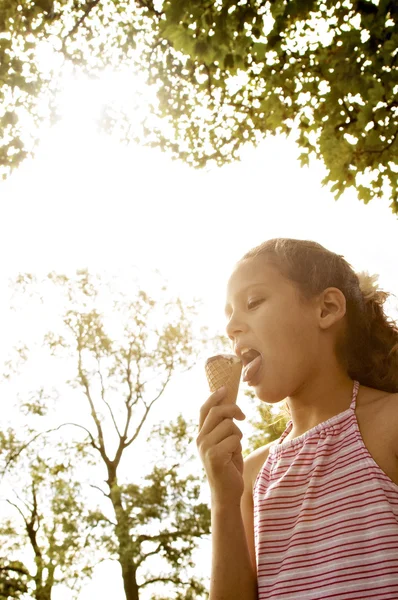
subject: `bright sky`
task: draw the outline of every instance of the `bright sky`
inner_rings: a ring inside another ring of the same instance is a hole
[[[205,303],[202,317],[215,332],[224,328],[225,286],[232,266],[245,251],[269,238],[278,236],[311,239],[344,256],[357,269],[377,273],[382,287],[397,294],[396,259],[398,252],[398,223],[388,207],[388,200],[375,201],[365,206],[349,191],[337,203],[328,191],[322,188],[323,168],[319,163],[301,170],[296,159],[297,151],[290,141],[273,137],[255,150],[246,150],[242,162],[209,172],[192,170],[171,160],[157,151],[125,146],[96,132],[93,118],[100,107],[99,83],[80,82],[69,86],[65,93],[62,123],[44,133],[35,159],[28,161],[4,183],[0,184],[0,250],[3,260],[1,269],[3,354],[18,328],[22,335],[30,320],[20,322],[6,311],[9,301],[6,288],[8,278],[26,271],[44,274],[52,270],[71,274],[79,267],[129,277],[134,270],[144,279],[156,268],[169,281],[171,290],[185,298],[202,297]],[[172,382],[156,417],[171,419],[181,410],[186,418],[197,418],[199,407],[209,395],[201,362],[196,368]],[[81,594],[80,600],[110,597],[122,600],[123,594],[117,565],[101,565],[92,581]],[[197,572],[209,575],[209,546],[206,542]],[[243,396],[240,403],[249,418],[247,401]],[[58,595],[55,600],[69,597]]]

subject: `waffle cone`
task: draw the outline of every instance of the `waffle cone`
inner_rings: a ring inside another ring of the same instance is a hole
[[[207,359],[205,366],[205,370],[211,393],[214,392],[225,385],[227,389],[227,394],[221,403],[235,403],[237,398],[242,368],[242,362],[234,355],[218,355]]]

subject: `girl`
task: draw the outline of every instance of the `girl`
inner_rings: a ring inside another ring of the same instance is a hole
[[[383,305],[389,294],[376,290],[371,277],[364,275],[358,277],[344,258],[311,241],[278,238],[270,240],[247,253],[237,264],[227,286],[227,333],[244,365],[243,377],[261,401],[273,404],[285,399],[291,419],[279,440],[253,451],[243,462],[240,431],[233,420],[246,418],[237,406],[220,404],[224,394],[222,389],[211,395],[201,409],[197,445],[211,489],[212,532],[212,561],[210,600],[337,600],[398,599],[398,327],[384,314]]]

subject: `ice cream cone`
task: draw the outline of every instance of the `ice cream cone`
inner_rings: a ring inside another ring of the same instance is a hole
[[[225,384],[228,393],[221,403],[235,403],[237,398],[242,368],[242,363],[238,357],[234,355],[229,355],[217,355],[210,358],[206,361],[205,368],[207,378],[211,392],[214,392]]]

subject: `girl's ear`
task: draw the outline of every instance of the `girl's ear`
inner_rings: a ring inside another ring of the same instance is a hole
[[[320,295],[319,306],[319,324],[323,329],[327,329],[339,321],[341,321],[346,313],[346,299],[343,293],[338,288],[332,287],[327,289]]]

